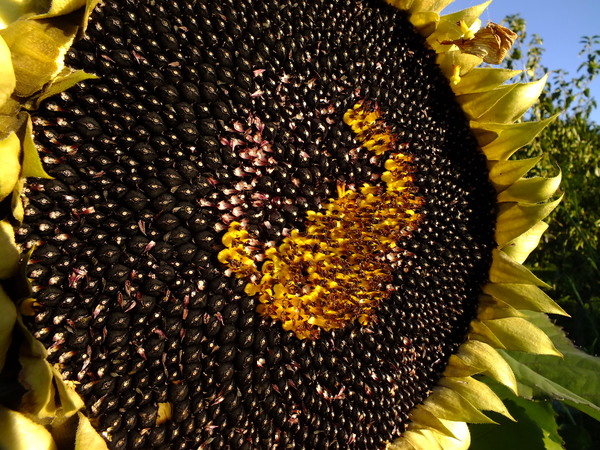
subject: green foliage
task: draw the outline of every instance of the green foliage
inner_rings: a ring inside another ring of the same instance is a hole
[[[499,414],[488,413],[491,418],[502,426],[491,424],[478,424],[470,426],[472,440],[470,450],[503,450],[507,449],[518,450],[559,450],[563,448],[563,441],[559,433],[555,412],[549,403],[524,399],[513,394],[509,389],[486,378],[486,382],[504,402],[515,421],[509,419]]]

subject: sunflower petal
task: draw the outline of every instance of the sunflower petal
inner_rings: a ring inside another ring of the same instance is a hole
[[[19,379],[20,383],[28,390],[23,398],[22,409],[42,419],[51,418],[55,417],[56,407],[54,398],[55,392],[54,386],[52,382],[52,371],[50,365],[44,360],[36,357],[22,356],[18,359],[23,367]]]
[[[108,448],[106,443],[102,437],[98,434],[91,424],[88,418],[80,412],[78,413],[79,423],[77,429],[75,440],[75,450],[107,450]]]
[[[23,410],[41,419],[53,418],[56,412],[55,391],[53,380],[52,368],[46,359],[47,352],[42,343],[35,339],[23,323],[21,318],[17,319],[21,331],[25,338],[20,350],[19,361],[22,368],[19,375],[19,381],[27,391],[23,396],[22,405]]]
[[[401,10],[410,10],[414,2],[415,4],[415,0],[386,0],[387,3]],[[417,2],[418,4],[418,0],[416,0]]]
[[[529,284],[514,284],[510,283],[504,284],[500,284],[488,283],[483,289],[484,292],[507,303],[520,310],[529,310],[561,315],[568,316],[566,312],[546,294],[536,286]]]
[[[548,224],[542,221],[540,221],[528,230],[502,247],[502,251],[519,263],[523,263],[531,253],[538,245],[543,234],[548,229]]]
[[[423,407],[439,418],[454,421],[466,421],[472,423],[496,423],[490,419],[458,392],[450,388],[442,386],[437,386],[434,390],[430,399],[423,404]]]
[[[41,160],[33,139],[33,128],[31,118],[28,114],[27,119],[25,138],[23,144],[23,165],[21,175],[22,178],[32,177],[47,178],[53,178],[47,174],[42,165]]]
[[[19,174],[21,170],[20,158],[21,148],[21,144],[16,134],[14,132],[7,135],[9,136],[0,142],[0,179],[2,182],[0,185],[0,200],[2,200],[12,193],[18,180]]]
[[[60,74],[55,78],[52,81],[48,87],[44,90],[40,96],[35,99],[35,103],[31,106],[36,109],[37,109],[43,100],[66,90],[78,83],[87,79],[93,79],[98,77],[87,73],[82,70],[73,70],[65,67]]]
[[[55,16],[65,15],[75,11],[82,7],[86,4],[86,0],[52,0],[51,4],[47,11],[47,12],[34,16],[35,19],[44,18],[57,17]]]
[[[61,375],[55,367],[52,367],[52,372],[54,377],[54,381],[60,401],[61,409],[61,414],[67,417],[71,416],[84,407],[83,401],[76,391],[63,380]]]
[[[436,13],[439,13],[455,0],[414,0],[410,11],[432,11]]]
[[[17,247],[15,241],[14,231],[11,224],[7,221],[0,221],[0,279],[7,279],[14,275],[20,257],[18,248]]]
[[[498,198],[498,202],[520,202],[535,203],[544,201],[548,199],[558,190],[562,177],[560,170],[558,175],[550,178],[536,177],[518,180],[513,185],[499,193]]]
[[[386,0],[387,3],[399,9],[403,10],[407,10],[411,12],[431,11],[437,13],[441,12],[444,8],[455,0]]]
[[[511,317],[521,317],[524,315],[513,307],[505,302],[499,301],[492,297],[484,294],[481,294],[477,317],[482,320]]]
[[[453,90],[457,96],[477,93],[486,92],[496,88],[501,85],[506,81],[522,72],[521,70],[515,70],[492,68],[476,68],[463,76],[458,84],[453,87]]]
[[[527,122],[516,124],[504,124],[473,122],[471,125],[475,130],[476,137],[478,134],[477,129],[495,133],[498,137],[491,141],[483,142],[479,141],[484,153],[489,160],[507,160],[514,152],[533,141],[534,138],[547,126],[558,117],[558,114],[547,119],[536,122]]]
[[[491,161],[488,162],[489,174],[490,179],[493,183],[497,191],[500,192],[510,186],[522,177],[542,159],[542,156],[533,158],[520,160],[513,160]]]
[[[440,381],[440,385],[444,386],[459,394],[471,404],[481,410],[496,412],[514,420],[506,408],[502,401],[486,384],[469,377],[461,378],[443,377]]]
[[[37,92],[57,74],[63,69],[63,57],[75,37],[78,27],[60,18],[54,19],[26,20],[19,20],[0,32],[11,50],[16,80],[15,94],[21,97],[28,97]]]
[[[395,450],[419,450],[423,449],[434,450],[442,450],[439,445],[438,441],[434,437],[432,433],[426,433],[427,430],[417,429],[413,429],[405,432],[402,437],[388,447]]]
[[[453,421],[441,420],[451,431],[454,437],[442,435],[437,436],[438,441],[442,449],[446,450],[450,449],[455,450],[467,450],[470,446],[471,441],[469,429],[466,423]]]
[[[490,281],[493,283],[515,283],[532,284],[538,286],[549,288],[550,286],[538,278],[526,268],[511,258],[503,252],[498,250],[493,250],[493,260],[490,272]]]
[[[480,367],[483,369],[479,372],[489,376],[510,389],[517,395],[517,383],[513,371],[501,355],[492,346],[480,341],[466,341],[460,348],[455,358],[460,360],[465,364],[474,367]]]
[[[562,199],[562,196],[556,200],[551,202],[540,204],[512,203],[503,203],[499,204],[496,233],[496,240],[499,246],[503,246],[510,241],[521,235],[545,218],[556,208]]]
[[[475,121],[482,117],[492,110],[496,104],[497,104],[512,91],[516,88],[516,84],[500,86],[499,88],[484,92],[477,93],[458,96],[457,99],[463,110],[469,119]],[[482,122],[496,122],[491,120],[479,120]]]
[[[423,12],[419,13],[415,13],[411,15],[410,20],[413,25],[421,34],[426,35],[430,34],[434,31],[436,26],[439,21],[439,15],[435,13],[431,12]]]
[[[461,78],[472,71],[476,66],[480,65],[482,61],[479,57],[457,51],[452,51],[447,53],[441,53],[437,55],[436,61],[439,66],[446,77],[450,79],[453,74],[455,67],[459,67],[460,71],[459,73]]]
[[[10,50],[8,46],[2,37],[0,37],[0,107],[5,104],[5,103],[12,94],[16,86],[16,79],[13,68]]]
[[[548,75],[546,75],[539,80],[529,83],[515,84],[513,89],[507,90],[507,93],[498,101],[494,103],[493,107],[477,118],[482,122],[499,123],[511,123],[519,119],[538,99],[547,81]],[[458,100],[460,103],[460,96]]]
[[[502,343],[506,349],[538,354],[562,356],[545,333],[525,319],[513,317],[515,318],[507,318],[482,321],[494,334]]]
[[[447,366],[444,371],[443,375],[449,377],[456,377],[458,378],[470,376],[483,373],[486,370],[484,366],[475,364],[471,364],[464,361],[455,354],[450,356]],[[479,342],[478,340],[473,342]],[[466,343],[462,344],[465,345]]]
[[[25,182],[25,178],[20,178],[15,187],[12,194],[11,205],[11,209],[13,216],[18,222],[22,222],[24,218],[24,208],[23,201],[21,197],[24,187]]]
[[[21,413],[6,408],[0,404],[0,448],[8,450],[56,450],[56,446],[50,432],[43,426],[34,422]]]
[[[420,428],[426,428],[439,431],[451,437],[456,437],[452,432],[451,428],[447,427],[445,422],[434,415],[430,412],[423,408],[418,406],[411,412],[410,417],[411,422],[415,424]]]
[[[472,27],[492,1],[490,0],[486,2],[448,15],[441,16],[438,26],[435,32],[430,35],[427,39],[428,42],[437,53],[449,50],[448,44],[442,44],[443,41],[452,41],[461,38],[464,33],[463,29],[458,24],[462,21],[468,27]]]
[[[471,321],[470,326],[469,340],[474,340],[489,344],[495,348],[502,349],[506,349],[504,345],[487,326],[487,325],[480,320],[476,319]]]

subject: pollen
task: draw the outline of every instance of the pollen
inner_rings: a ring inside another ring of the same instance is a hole
[[[264,261],[260,271],[254,262],[252,254],[245,244],[249,239],[249,234],[239,222],[232,222],[221,240],[226,248],[217,255],[220,262],[227,265],[238,277],[256,279],[246,286],[245,292],[250,295],[259,295],[260,304],[256,310],[262,315],[281,322],[284,330],[294,332],[299,339],[316,339],[321,332],[341,328],[355,321],[364,326],[372,323],[378,305],[390,296],[393,277],[392,272],[397,266],[402,249],[399,244],[415,230],[422,217],[418,211],[424,202],[413,185],[413,157],[395,150],[398,139],[386,125],[378,108],[370,110],[360,103],[344,113],[344,122],[349,125],[360,145],[378,155],[389,153],[382,176],[383,185],[364,184],[359,190],[350,190],[342,183],[337,188],[338,198],[332,199],[318,211],[306,211],[306,231],[293,230],[278,247],[271,247],[264,251]]]

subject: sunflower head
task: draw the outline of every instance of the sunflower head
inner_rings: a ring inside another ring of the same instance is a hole
[[[544,81],[521,85],[504,85],[516,72],[474,66],[502,59],[515,36],[493,23],[479,30],[484,5],[446,16],[438,15],[450,1],[354,1],[320,0],[301,5],[275,1],[109,1],[101,2],[53,2],[45,14],[24,14],[0,33],[0,55],[6,76],[0,85],[2,181],[2,307],[11,333],[0,334],[0,353],[25,390],[18,405],[0,412],[15,422],[7,436],[26,423],[41,442],[115,449],[169,445],[179,448],[384,448],[448,448],[469,445],[464,422],[490,422],[482,409],[509,415],[501,401],[474,375],[483,373],[516,390],[515,376],[494,347],[556,354],[545,334],[521,317],[519,309],[563,312],[536,287],[544,284],[521,265],[545,229],[542,221],[557,203],[547,201],[558,188],[559,179],[522,179],[533,163],[507,159],[548,122],[513,125],[537,97]]]

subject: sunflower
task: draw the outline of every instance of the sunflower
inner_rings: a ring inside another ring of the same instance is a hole
[[[557,355],[554,345],[519,310],[566,314],[539,289],[546,285],[521,265],[547,228],[543,220],[555,207],[559,178],[523,178],[539,159],[515,160],[510,155],[533,139],[550,121],[514,124],[538,98],[546,79],[524,84],[505,84],[517,71],[476,67],[501,61],[516,36],[508,29],[478,20],[489,2],[445,16],[439,14],[452,0],[316,0],[303,5],[277,1],[70,1],[7,3],[0,38],[1,276],[0,362],[3,384],[0,437],[6,448],[405,448],[409,449],[466,448],[470,444],[467,423],[491,423],[484,410],[511,416],[501,401],[476,375],[485,374],[516,392],[515,376],[496,348]]]

